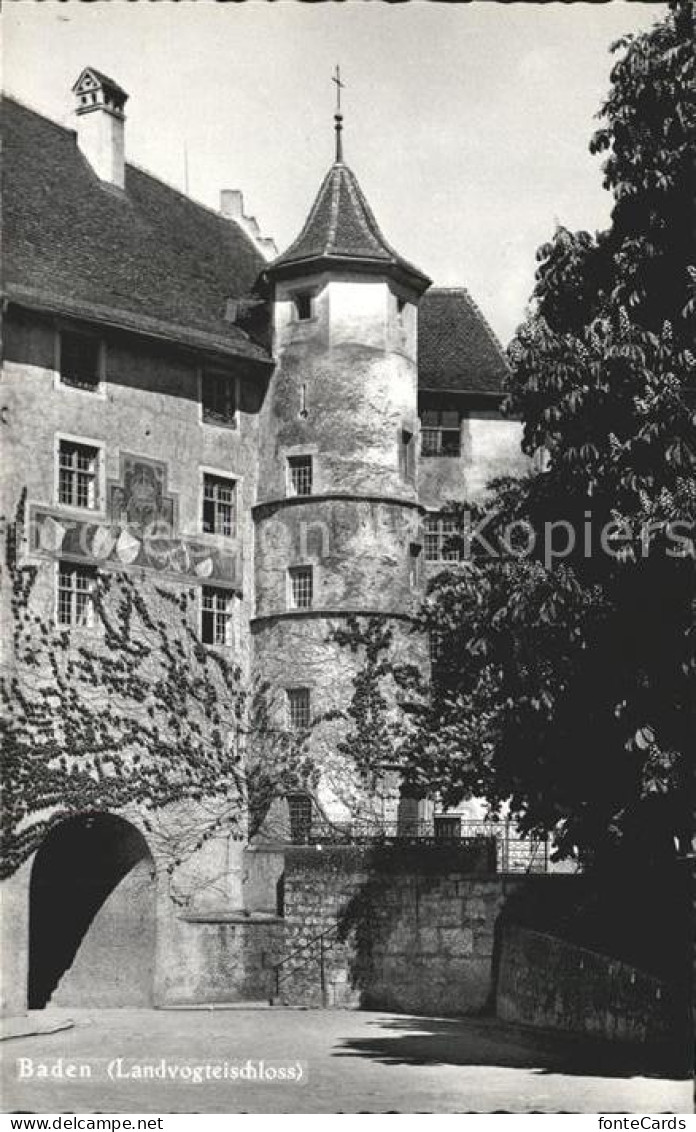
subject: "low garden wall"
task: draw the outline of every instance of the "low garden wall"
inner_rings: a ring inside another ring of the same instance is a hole
[[[667,987],[656,978],[609,957],[576,946],[556,937],[508,924],[503,928],[496,1000],[497,1015],[502,1019],[527,1025],[597,1036],[612,1040],[647,1043],[660,1042],[674,1034],[675,1004]]]

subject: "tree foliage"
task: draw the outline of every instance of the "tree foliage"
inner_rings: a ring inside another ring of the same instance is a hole
[[[421,714],[418,740],[410,745],[408,775],[453,802],[481,794],[497,805],[509,799],[524,829],[555,832],[560,854],[592,859],[620,845],[661,857],[686,846],[690,825],[691,708],[694,693],[693,604],[696,447],[695,443],[693,330],[695,270],[689,261],[694,126],[691,6],[679,0],[652,30],[614,44],[618,56],[591,150],[605,153],[604,184],[615,196],[611,227],[596,235],[559,228],[540,252],[531,310],[510,346],[509,408],[524,421],[523,448],[531,456],[543,449],[547,469],[541,475],[493,484],[487,506],[487,547],[477,547],[465,565],[437,576],[422,615],[439,651],[430,703]],[[509,533],[512,522],[533,535],[524,554]]]

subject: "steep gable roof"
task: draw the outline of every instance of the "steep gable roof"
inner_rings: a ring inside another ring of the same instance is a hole
[[[337,161],[332,165],[323,181],[304,226],[299,235],[289,248],[269,265],[268,274],[290,274],[299,270],[317,269],[323,265],[379,268],[388,274],[395,274],[404,277],[421,291],[431,282],[422,272],[400,256],[388,243],[382,234],[372,211],[353,172],[342,162]]]
[[[126,165],[125,192],[102,183],[76,145],[75,134],[12,99],[3,99],[4,155],[2,179],[4,244],[3,257],[3,289],[11,300],[165,337],[232,355],[268,361],[268,354],[224,316],[227,299],[238,299],[248,293],[264,265],[263,257],[240,227],[134,166]]]
[[[449,391],[503,395],[508,365],[500,343],[481,312],[465,288],[444,288],[432,287],[421,299],[418,310],[418,381],[420,390]]]

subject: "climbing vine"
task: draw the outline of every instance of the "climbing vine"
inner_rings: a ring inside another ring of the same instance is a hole
[[[90,599],[94,610],[90,627],[64,630],[43,612],[39,568],[21,557],[25,497],[7,531],[5,565],[11,598],[12,630],[11,660],[0,674],[3,797],[0,876],[11,875],[38,847],[50,829],[67,818],[87,812],[136,810],[159,866],[171,874],[213,835],[244,837],[255,830],[274,798],[290,789],[310,769],[304,756],[306,737],[290,735],[275,727],[267,687],[245,685],[240,665],[223,651],[202,646],[197,629],[197,590],[169,587],[138,573],[98,573]]]
[[[347,619],[345,626],[333,630],[332,640],[350,651],[360,662],[352,680],[353,692],[348,706],[340,715],[347,723],[347,730],[338,744],[338,751],[355,765],[365,785],[373,790],[387,766],[393,768],[399,763],[399,748],[404,736],[405,719],[403,713],[397,709],[397,696],[404,683],[404,669],[395,662],[393,651],[393,632],[385,617],[374,616],[362,620],[355,616]]]

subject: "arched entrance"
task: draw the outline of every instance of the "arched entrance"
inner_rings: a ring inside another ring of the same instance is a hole
[[[119,817],[107,814],[86,814],[66,820],[49,832],[37,853],[32,870],[30,888],[28,1006],[32,1009],[42,1009],[49,1001],[66,1006],[105,1006],[150,1005],[154,957],[154,884],[151,855],[144,837],[133,825]]]

